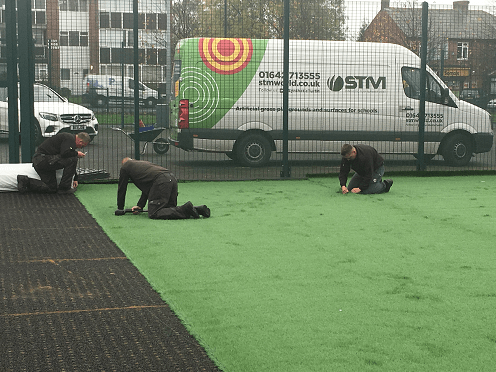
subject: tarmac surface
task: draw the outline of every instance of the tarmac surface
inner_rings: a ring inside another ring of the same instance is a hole
[[[177,317],[133,265],[107,236],[74,195],[22,194],[15,192],[0,193],[1,212],[0,217],[0,371],[220,371],[196,339],[190,335]]]

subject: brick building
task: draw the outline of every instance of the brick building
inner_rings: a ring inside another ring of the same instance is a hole
[[[99,74],[120,75],[123,64],[126,76],[133,77],[133,0],[32,0],[32,22],[35,57],[35,79],[56,88],[66,88],[75,96],[83,93],[83,78],[89,74]],[[170,26],[169,17],[170,3],[162,0],[145,0],[138,2],[138,39],[140,80],[157,88],[164,85],[166,75],[167,47]],[[0,48],[0,75],[5,75],[7,55],[5,41],[5,0],[0,0]]]
[[[469,1],[454,1],[452,9],[439,9],[429,8],[428,17],[428,64],[446,83],[456,95],[464,89],[480,89],[486,94],[496,94],[496,17],[483,10],[475,10],[469,9]],[[380,11],[364,31],[361,41],[387,42],[402,45],[419,54],[421,41],[422,23],[422,9],[417,7],[390,8],[387,0],[382,2]]]

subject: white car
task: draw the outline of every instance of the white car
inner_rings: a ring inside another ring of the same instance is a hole
[[[44,138],[52,137],[60,132],[68,132],[76,134],[80,132],[87,132],[92,140],[98,133],[98,122],[93,111],[82,106],[68,102],[68,100],[60,95],[50,88],[41,84],[34,84],[34,117],[35,143],[38,144],[42,142]],[[0,138],[8,138],[8,94],[6,87],[0,87]]]
[[[490,109],[496,109],[496,99],[493,99],[489,101],[487,105],[487,108]]]

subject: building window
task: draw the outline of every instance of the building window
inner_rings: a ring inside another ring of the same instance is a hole
[[[44,39],[44,30],[37,29],[33,29],[33,37],[35,45],[43,45],[45,44]]]
[[[69,31],[69,46],[79,46],[79,32],[77,31]]]
[[[79,11],[84,12],[88,11],[88,4],[87,0],[59,0],[59,5],[60,11]]]
[[[68,0],[68,10],[71,11],[78,11],[79,9],[78,4],[78,0]]]
[[[67,31],[61,31],[60,34],[60,38],[59,40],[60,46],[68,46],[69,44],[69,35]]]
[[[167,60],[167,50],[165,49],[159,49],[158,52],[158,64],[161,65],[165,65]]]
[[[457,51],[457,59],[460,60],[467,60],[468,58],[468,42],[458,42]]]
[[[32,9],[46,9],[46,0],[32,0]],[[4,5],[5,1],[2,1],[3,4],[1,5]]]
[[[127,46],[130,47],[134,47],[134,32],[132,31],[128,31],[128,41]]]
[[[46,15],[44,11],[37,11],[32,13],[35,14],[35,18],[36,18],[33,24],[46,24]]]
[[[147,64],[150,65],[156,65],[157,63],[157,50],[155,49],[147,49]]]
[[[118,29],[122,28],[121,17],[121,13],[111,13],[111,28],[118,28]]]
[[[80,32],[80,46],[84,46],[87,47],[88,45],[88,32]]]
[[[146,29],[150,30],[154,30],[157,28],[156,21],[156,14],[146,14]]]
[[[62,68],[60,71],[60,79],[63,80],[70,80],[70,69],[66,69]]]
[[[101,12],[100,15],[100,28],[110,28],[110,16],[108,12]]]
[[[100,48],[100,63],[110,63],[110,48]]]
[[[59,42],[60,46],[88,46],[88,32],[70,31],[61,31],[60,33]]]
[[[167,14],[163,13],[162,14],[158,14],[158,29],[161,30],[167,30]]]
[[[128,29],[133,29],[133,23],[134,25],[133,18],[133,14],[131,13],[123,13],[123,28]]]

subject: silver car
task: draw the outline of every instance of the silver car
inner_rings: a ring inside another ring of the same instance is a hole
[[[87,132],[92,139],[98,134],[98,122],[93,111],[82,106],[68,102],[68,100],[60,95],[50,88],[44,85],[35,83],[34,86],[34,123],[35,143],[38,144],[42,142],[44,138],[50,137],[60,132],[68,132],[72,133]],[[8,96],[6,87],[0,87],[0,138],[8,138]]]

